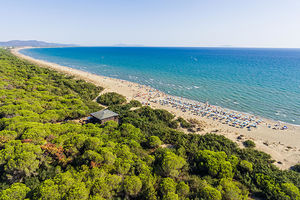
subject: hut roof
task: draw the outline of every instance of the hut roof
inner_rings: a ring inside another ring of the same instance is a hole
[[[106,119],[109,118],[118,116],[118,114],[114,112],[107,109],[103,109],[105,110],[98,111],[90,114],[92,116],[100,120]]]

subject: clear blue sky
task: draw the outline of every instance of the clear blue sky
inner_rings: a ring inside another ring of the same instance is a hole
[[[0,41],[4,41],[16,39],[27,40],[32,39],[52,42],[71,43],[83,45],[112,45],[120,43],[131,44],[141,44],[149,46],[222,46],[226,45],[246,47],[291,47],[300,48],[300,0],[0,0]]]

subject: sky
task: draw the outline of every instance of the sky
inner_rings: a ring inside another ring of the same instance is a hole
[[[300,0],[0,0],[0,41],[17,40],[35,40],[92,46],[107,46],[119,44],[154,46],[209,46],[257,47],[300,48]]]

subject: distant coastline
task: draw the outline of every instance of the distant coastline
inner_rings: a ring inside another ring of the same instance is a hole
[[[1,42],[0,41],[0,46],[9,47],[22,47],[26,46],[37,47],[67,47],[78,46],[80,45],[71,44],[53,43],[51,43],[43,41],[31,40],[9,40],[11,41]]]

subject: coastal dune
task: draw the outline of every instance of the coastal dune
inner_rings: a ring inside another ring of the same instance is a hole
[[[186,119],[196,119],[207,125],[194,134],[204,134],[213,132],[213,133],[222,135],[238,143],[242,147],[244,141],[249,139],[254,141],[256,145],[256,149],[263,151],[271,155],[276,162],[275,164],[282,169],[286,169],[300,162],[300,126],[297,126],[281,122],[279,127],[288,126],[288,130],[284,130],[269,128],[269,126],[273,127],[280,122],[267,119],[263,119],[263,122],[256,128],[252,128],[250,132],[247,128],[243,128],[243,129],[230,126],[227,124],[223,124],[216,120],[209,118],[196,115],[189,111],[183,111],[167,104],[165,105],[155,101],[159,98],[174,98],[154,89],[146,86],[131,82],[94,74],[49,62],[38,60],[22,54],[18,51],[25,48],[17,48],[10,50],[13,54],[21,58],[43,67],[58,71],[92,83],[105,88],[104,92],[116,92],[125,96],[129,101],[135,99],[154,108],[166,109],[178,117],[182,117]],[[32,47],[24,47],[28,49]]]

